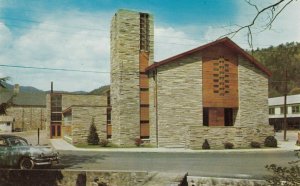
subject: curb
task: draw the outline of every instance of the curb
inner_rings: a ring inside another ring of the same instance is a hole
[[[119,148],[106,148],[108,149],[103,148],[99,149],[89,148],[81,148],[73,147],[77,149],[63,149],[57,148],[53,148],[59,151],[80,151],[99,152],[126,152],[131,153],[135,152],[144,153],[148,152],[149,153],[252,153],[263,152],[267,153],[274,152],[291,152],[300,149],[284,149],[280,148],[256,149],[236,149],[216,150],[200,150],[180,149],[168,149],[160,148],[144,149],[134,148],[130,149],[126,148],[127,149]]]

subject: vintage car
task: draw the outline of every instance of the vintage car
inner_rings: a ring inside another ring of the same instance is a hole
[[[32,146],[28,144],[27,140],[21,137],[16,136],[12,135],[0,135],[0,167],[18,167],[21,169],[31,169],[38,166],[50,167],[54,164],[56,164],[59,162],[58,153],[53,151],[50,147],[40,146]]]

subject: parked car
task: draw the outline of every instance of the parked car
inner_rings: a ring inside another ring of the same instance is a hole
[[[40,146],[32,146],[28,144],[27,140],[21,137],[13,135],[0,135],[0,167],[18,167],[21,169],[32,169],[37,166],[45,166],[50,167],[54,164],[59,163],[58,153],[53,151],[50,147]]]

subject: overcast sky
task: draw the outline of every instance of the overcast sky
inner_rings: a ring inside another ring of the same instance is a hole
[[[150,13],[154,15],[155,35],[155,62],[215,40],[222,35],[227,33],[237,25],[244,25],[252,19],[256,10],[244,1],[238,0],[137,0],[33,0],[0,0],[0,65],[7,65],[45,68],[70,69],[101,72],[103,73],[56,71],[6,67],[0,66],[0,77],[7,76],[11,77],[10,83],[31,86],[44,90],[50,90],[50,81],[53,81],[55,90],[76,91],[82,90],[90,91],[103,85],[109,84],[110,80],[109,74],[110,68],[110,21],[115,12],[121,8]],[[254,48],[264,48],[288,42],[300,42],[300,1],[295,1],[288,6],[275,22],[272,29],[260,33],[258,29],[254,33]],[[246,33],[242,32],[231,39],[243,48],[248,49]],[[259,6],[263,6],[260,0],[255,0]],[[276,0],[265,0],[266,4]]]

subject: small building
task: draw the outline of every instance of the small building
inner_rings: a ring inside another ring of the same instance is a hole
[[[270,125],[273,125],[275,130],[279,130],[283,129],[284,119],[284,96],[280,96],[282,97],[278,97],[270,98],[268,99],[269,111],[269,121]],[[287,96],[286,105],[287,103],[287,128],[290,129],[295,129],[299,130],[300,128],[300,94],[296,95],[293,95]]]
[[[11,132],[13,131],[13,117],[9,116],[0,115],[0,133]]]
[[[49,138],[63,138],[67,141],[73,144],[81,144],[87,142],[87,137],[89,133],[89,127],[93,121],[95,125],[100,138],[102,139],[106,139],[109,137],[107,131],[109,127],[107,121],[108,104],[108,100],[106,95],[96,95],[76,94],[55,92],[53,93],[47,94],[47,126],[48,134]]]
[[[64,139],[72,144],[83,144],[87,143],[87,139],[89,132],[91,123],[94,123],[97,129],[97,132],[100,139],[108,139],[108,134],[107,115],[106,113],[107,109],[107,105],[100,106],[78,105],[72,105],[63,112],[63,116],[64,120],[62,124],[62,128],[63,134]]]
[[[14,91],[10,91],[6,90],[1,92],[0,100],[2,115],[11,117],[13,121],[11,126],[13,131],[22,131],[35,130],[39,129],[44,130],[46,127],[46,104],[45,100],[46,94],[42,92],[40,93],[29,93],[19,92],[18,84],[14,89]]]

